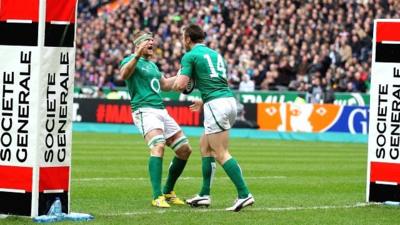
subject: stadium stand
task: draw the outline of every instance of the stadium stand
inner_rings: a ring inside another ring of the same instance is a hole
[[[124,86],[124,82],[118,79],[118,64],[125,55],[131,53],[133,46],[131,39],[133,32],[137,29],[145,29],[154,33],[158,45],[155,60],[166,77],[174,76],[179,68],[180,59],[184,52],[180,39],[180,26],[190,23],[201,24],[207,32],[206,44],[220,51],[226,60],[229,68],[229,82],[232,88],[238,89],[240,85],[250,87],[252,81],[256,90],[283,90],[306,91],[311,93],[326,92],[368,92],[369,82],[374,18],[400,18],[400,0],[309,0],[305,1],[289,0],[247,0],[241,1],[233,0],[219,1],[215,0],[187,1],[161,0],[137,1],[118,0],[112,1],[84,0],[79,2],[78,29],[75,84],[79,87],[89,85],[100,87]]]

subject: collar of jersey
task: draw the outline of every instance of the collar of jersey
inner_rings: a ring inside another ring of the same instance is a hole
[[[203,43],[198,43],[194,45],[192,49],[192,50],[197,47],[201,46],[205,46],[205,44]]]

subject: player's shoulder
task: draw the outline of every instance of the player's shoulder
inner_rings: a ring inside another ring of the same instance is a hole
[[[184,54],[183,59],[198,58],[198,57],[203,58],[204,56],[204,54],[218,54],[218,52],[216,50],[212,49],[209,47],[203,44],[199,45],[201,46],[197,46]]]
[[[195,57],[195,53],[193,51],[189,51],[185,53],[182,57],[182,61],[188,60],[194,57]]]
[[[124,56],[120,63],[120,68],[122,66],[131,60],[135,55],[136,54],[131,53],[133,54],[131,54]]]
[[[124,61],[132,59],[134,56],[135,58],[135,54],[133,53],[129,54],[124,56],[122,61]]]
[[[214,54],[218,55],[219,54],[217,50],[211,48],[205,45],[204,45],[199,48],[198,49],[198,53],[202,55],[205,54],[214,55]]]
[[[218,54],[220,53],[216,50],[208,47],[207,46],[205,51],[209,52],[210,53]]]
[[[210,48],[209,48],[203,44],[199,46],[196,46],[188,52],[186,53],[187,55],[187,57],[203,57],[203,54],[209,51]]]

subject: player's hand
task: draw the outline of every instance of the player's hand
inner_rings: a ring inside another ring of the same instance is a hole
[[[136,52],[135,50],[135,54],[138,56],[136,57],[140,57],[143,56],[145,48],[147,48],[149,43],[149,41],[145,41],[143,42],[138,46]]]
[[[189,107],[191,111],[196,112],[201,110],[203,105],[203,101],[201,100],[193,100],[192,102],[193,104],[189,106]]]

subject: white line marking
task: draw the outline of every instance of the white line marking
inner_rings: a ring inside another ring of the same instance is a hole
[[[391,185],[396,186],[399,185],[395,182],[391,182],[381,181],[377,181],[374,183],[378,184]]]
[[[95,177],[91,178],[81,178],[73,179],[71,180],[76,182],[95,181],[117,181],[122,180],[120,181],[129,180],[136,181],[149,180],[149,178],[147,177]],[[284,176],[265,176],[263,177],[245,177],[245,180],[264,179],[285,179],[288,177]],[[180,177],[179,180],[189,180],[202,179],[202,177]],[[217,177],[214,179],[230,179],[227,177]]]
[[[62,193],[65,191],[61,189],[55,189],[53,190],[45,190],[42,192],[47,193]]]
[[[7,19],[6,22],[9,23],[32,23],[32,20],[25,20],[11,19]]]
[[[25,190],[15,189],[0,188],[0,191],[2,192],[6,192],[21,193],[26,193],[26,191]]]
[[[68,21],[50,21],[50,24],[57,25],[68,25],[71,23]]]
[[[324,206],[320,206],[298,207],[260,207],[258,208],[250,207],[243,210],[247,211],[269,211],[273,212],[280,211],[289,211],[312,210],[317,210],[334,209],[338,209],[357,208],[364,207],[372,205],[380,205],[383,203],[357,203],[353,205],[341,205],[333,206],[335,205]],[[162,214],[168,212],[180,213],[189,211],[191,212],[203,213],[216,212],[220,212],[227,211],[223,208],[207,209],[202,208],[202,209],[181,210],[175,209],[163,209],[159,210],[155,209],[154,211],[145,211],[127,212],[113,213],[109,213],[99,214],[102,216],[132,216],[152,214]]]
[[[382,44],[400,44],[400,41],[382,41]]]

